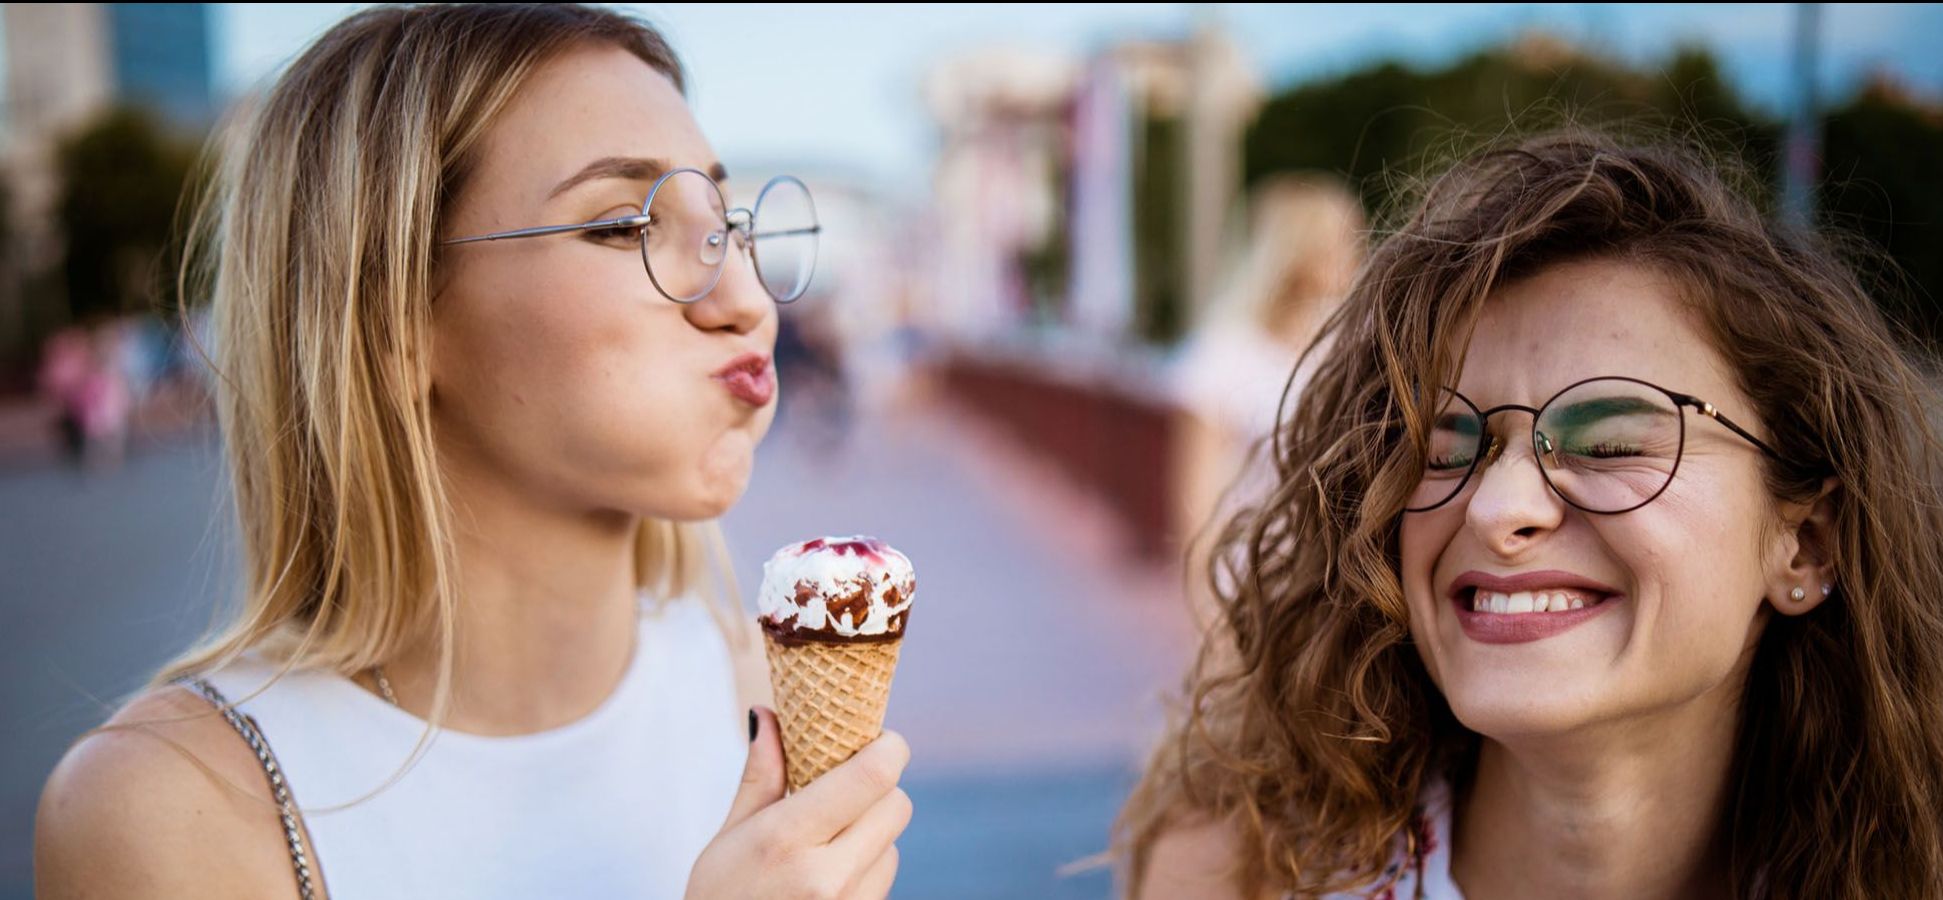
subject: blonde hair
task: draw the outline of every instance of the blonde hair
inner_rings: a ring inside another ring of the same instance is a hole
[[[357,803],[396,781],[420,756],[447,716],[452,695],[456,579],[452,509],[441,481],[427,396],[430,322],[441,220],[473,171],[489,124],[539,66],[572,47],[601,42],[629,50],[684,89],[680,63],[653,27],[623,14],[581,5],[383,6],[359,12],[331,29],[296,59],[260,102],[238,110],[222,129],[215,177],[196,203],[180,285],[184,297],[207,297],[212,305],[220,426],[226,443],[243,558],[242,604],[234,618],[156,672],[147,689],[215,669],[254,649],[279,670],[254,696],[292,670],[326,670],[349,676],[390,660],[412,640],[437,635],[439,663],[428,729],[401,770]],[[717,524],[642,520],[634,554],[638,584],[661,598],[703,595],[731,642],[753,640],[735,612],[735,586]]]
[[[1249,242],[1232,280],[1217,304],[1219,320],[1273,333],[1292,316],[1301,316],[1298,342],[1304,344],[1338,301],[1348,282],[1343,273],[1360,263],[1367,220],[1360,200],[1341,179],[1322,172],[1292,172],[1270,176],[1249,193]],[[1351,251],[1351,259],[1336,259],[1331,255],[1337,250]]]

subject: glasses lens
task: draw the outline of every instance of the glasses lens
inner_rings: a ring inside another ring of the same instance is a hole
[[[727,253],[728,239],[724,198],[713,180],[697,170],[680,170],[661,180],[649,199],[646,211],[650,221],[644,235],[642,252],[651,278],[661,291],[676,302],[694,302],[707,294],[719,279]]]
[[[1452,391],[1445,389],[1441,391],[1432,428],[1424,472],[1406,507],[1406,511],[1421,511],[1441,505],[1461,489],[1475,462],[1482,436],[1482,422],[1476,409]]]
[[[1598,379],[1575,386],[1548,403],[1536,422],[1536,444],[1541,467],[1554,488],[1575,505],[1593,512],[1621,512],[1636,508],[1657,496],[1672,479],[1684,440],[1681,410],[1659,389],[1625,379]]]
[[[796,179],[785,176],[770,181],[760,196],[753,214],[754,253],[758,274],[766,290],[779,302],[787,303],[799,298],[807,289],[817,256],[819,232],[815,210],[806,186]]]

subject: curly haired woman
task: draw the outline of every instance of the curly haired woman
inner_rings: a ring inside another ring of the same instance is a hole
[[[1923,380],[1855,274],[1823,237],[1773,224],[1722,170],[1676,145],[1633,146],[1575,129],[1476,154],[1431,184],[1411,216],[1381,242],[1326,332],[1335,341],[1277,439],[1278,491],[1231,524],[1212,579],[1224,602],[1188,683],[1190,701],[1124,813],[1118,835],[1135,897],[1936,897],[1943,882],[1943,524]]]

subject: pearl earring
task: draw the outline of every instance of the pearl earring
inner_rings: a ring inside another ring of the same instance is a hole
[[[1792,589],[1790,596],[1793,600],[1798,602],[1804,599],[1806,595],[1805,590],[1800,587],[1796,587]]]
[[[1824,597],[1828,596],[1832,593],[1833,585],[1826,583],[1821,586],[1821,591]]]

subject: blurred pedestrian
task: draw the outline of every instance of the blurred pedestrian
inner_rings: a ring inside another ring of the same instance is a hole
[[[809,448],[809,458],[823,464],[834,464],[841,458],[854,416],[855,399],[848,371],[844,342],[825,303],[820,311],[816,305],[793,305],[780,330],[775,349],[775,363],[778,375],[791,388],[777,414],[789,436]]]
[[[125,459],[134,405],[134,400],[124,360],[125,331],[115,322],[110,321],[97,326],[89,335],[88,365],[74,392],[73,399],[83,441],[85,462],[90,470],[104,472],[117,468]]]
[[[1187,582],[1197,620],[1210,613],[1205,582],[1212,536],[1207,527],[1245,504],[1263,501],[1274,483],[1271,468],[1257,448],[1270,434],[1286,387],[1293,403],[1301,394],[1313,362],[1297,374],[1297,362],[1341,301],[1363,256],[1365,218],[1359,199],[1338,179],[1322,173],[1285,173],[1265,179],[1251,194],[1246,249],[1228,287],[1205,323],[1191,335],[1173,369],[1177,408],[1173,423],[1175,521],[1185,541]]]
[[[132,406],[127,378],[121,365],[120,333],[112,324],[77,324],[60,330],[46,340],[37,374],[37,388],[45,403],[55,411],[51,423],[63,456],[70,464],[96,472],[117,467],[125,452]]]
[[[43,401],[53,412],[50,423],[64,459],[77,466],[83,461],[86,448],[82,422],[82,389],[94,364],[92,344],[86,329],[77,325],[63,328],[48,337],[42,348],[37,376],[37,389]]]

